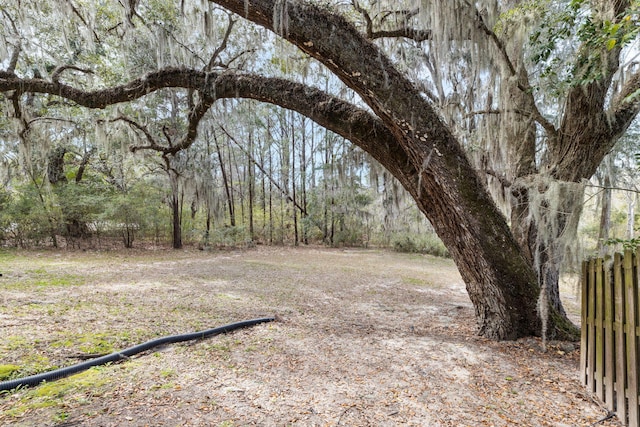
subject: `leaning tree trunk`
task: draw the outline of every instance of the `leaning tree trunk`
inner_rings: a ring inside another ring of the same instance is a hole
[[[276,3],[278,10],[274,10],[273,2],[265,0],[215,0],[219,4],[258,24],[274,29],[274,17],[287,26],[279,29],[281,35],[324,64],[349,87],[358,93],[380,119],[394,138],[388,148],[375,145],[364,148],[394,174],[415,199],[419,207],[429,219],[456,262],[475,308],[480,334],[497,339],[509,339],[539,333],[541,324],[536,308],[539,289],[533,269],[511,233],[504,217],[497,208],[468,160],[462,147],[429,103],[409,80],[405,78],[375,46],[361,36],[354,27],[338,16],[307,3],[295,2]],[[552,313],[550,327],[556,332],[576,333],[565,317]]]

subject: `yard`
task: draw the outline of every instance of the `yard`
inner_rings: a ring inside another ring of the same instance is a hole
[[[105,354],[161,336],[198,331],[241,320],[274,315],[278,320],[201,341],[160,347],[120,363],[98,367],[60,381],[0,396],[0,424],[10,426],[391,426],[587,426],[605,417],[607,412],[581,386],[578,379],[579,348],[576,344],[552,342],[544,353],[539,339],[526,339],[515,342],[491,342],[474,335],[474,312],[456,268],[450,260],[377,250],[259,247],[242,251],[150,250],[96,252],[86,251],[0,251],[0,377],[20,376],[72,364],[91,356]],[[575,316],[579,313],[579,299],[569,284],[563,297],[568,310]],[[618,425],[614,419],[597,425]]]

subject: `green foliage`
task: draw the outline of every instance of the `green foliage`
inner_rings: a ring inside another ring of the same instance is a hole
[[[0,214],[0,226],[2,226],[2,235],[5,240],[10,240],[15,246],[26,247],[33,244],[41,244],[56,231],[59,224],[60,212],[53,203],[52,195],[48,193],[43,193],[41,189],[32,183],[27,183],[18,187],[14,195],[7,196],[6,191],[3,200],[3,208]]]
[[[496,34],[504,34],[511,28],[515,26],[521,26],[523,18],[528,15],[538,15],[543,14],[546,9],[549,5],[549,1],[526,1],[517,3],[515,6],[507,10],[501,14],[493,29]]]
[[[113,352],[115,350],[113,340],[114,335],[106,333],[86,333],[84,334],[77,334],[68,336],[65,338],[51,343],[51,346],[57,348],[73,348],[87,354],[104,354]]]
[[[600,20],[588,2],[581,0],[572,0],[563,4],[547,2],[541,11],[539,22],[532,30],[529,37],[530,52],[529,60],[538,66],[540,75],[547,89],[560,95],[570,87],[588,84],[602,78],[603,55],[615,48],[623,48],[635,40],[640,33],[640,8],[637,2],[633,2],[631,7],[622,15],[612,20]]]
[[[110,189],[103,183],[99,181],[88,181],[86,180],[81,183],[71,183],[56,187],[55,191],[62,214],[64,223],[64,234],[68,237],[87,237],[90,233],[88,225],[95,222],[109,199],[110,194]]]
[[[210,237],[209,241],[211,245],[221,247],[245,247],[251,244],[251,237],[249,234],[247,229],[243,226],[224,226],[226,227],[216,228]]]
[[[121,238],[124,246],[128,248],[132,247],[136,236],[156,236],[163,224],[169,221],[166,208],[163,204],[161,194],[152,182],[142,181],[133,186],[129,191],[115,193],[106,206],[101,216],[108,234],[116,235]]]
[[[442,242],[435,234],[425,233],[426,234],[415,235],[407,234],[399,235],[393,238],[392,243],[393,248],[398,252],[413,253],[419,253],[428,254],[440,257],[449,257],[448,251]]]
[[[621,245],[624,250],[636,251],[637,248],[640,247],[640,237],[629,239],[624,239],[616,238],[610,239],[605,242],[606,245],[615,246]]]
[[[6,242],[8,230],[11,225],[12,218],[9,214],[9,209],[12,203],[12,197],[10,193],[4,188],[0,188],[0,244]]]

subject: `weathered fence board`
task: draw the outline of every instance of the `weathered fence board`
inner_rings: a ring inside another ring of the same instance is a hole
[[[581,349],[581,378],[584,385],[604,402],[609,410],[615,411],[620,419],[631,427],[640,427],[640,387],[638,362],[640,357],[640,292],[638,284],[640,280],[640,255],[627,251],[624,255],[616,254],[611,262],[606,262],[602,259],[594,259],[584,262],[582,268],[582,326]]]

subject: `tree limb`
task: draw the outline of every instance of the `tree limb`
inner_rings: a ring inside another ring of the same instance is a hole
[[[8,67],[6,71],[7,72],[12,74],[16,72],[15,71],[21,50],[21,44],[22,43],[18,42],[13,51],[10,59]]]
[[[611,132],[616,138],[622,135],[640,112],[640,70],[638,70],[628,79],[620,91],[612,100],[610,109],[613,118],[611,126]]]
[[[296,111],[310,118],[322,126],[350,140],[370,153],[393,173],[405,175],[397,165],[406,165],[408,160],[404,151],[400,150],[391,131],[376,117],[365,110],[317,89],[282,79],[230,72],[218,73],[207,73],[191,69],[169,68],[153,72],[120,86],[94,91],[86,91],[61,83],[54,83],[41,79],[23,79],[13,75],[0,76],[0,92],[14,91],[18,94],[29,92],[62,96],[85,107],[101,109],[123,102],[129,102],[161,89],[174,88],[201,90],[207,93],[192,116],[190,131],[181,141],[171,147],[158,144],[148,129],[128,118],[120,116],[110,121],[124,121],[144,133],[147,144],[133,148],[133,150],[150,149],[166,154],[178,152],[191,144],[197,135],[197,118],[202,116],[215,100],[229,98],[249,98],[273,104]]]
[[[367,10],[362,7],[357,0],[352,0],[351,2],[355,10],[361,14],[365,22],[365,33],[367,38],[371,40],[383,38],[397,38],[402,37],[411,39],[417,42],[420,42],[432,39],[432,34],[430,30],[421,30],[404,26],[396,29],[388,30],[383,30],[373,31],[373,21]],[[399,12],[405,15],[405,20],[418,13],[418,9],[414,11],[405,11]],[[386,15],[382,20],[383,22],[386,18]]]
[[[208,63],[204,68],[204,71],[211,71],[217,63],[219,55],[226,49],[230,35],[231,35],[233,28],[236,22],[233,18],[231,14],[228,14],[228,18],[229,22],[222,41],[213,53]]]
[[[69,70],[73,70],[88,74],[93,74],[93,71],[89,69],[86,69],[71,65],[64,65],[56,68],[53,72],[51,76],[52,81],[57,83],[59,80],[60,76],[64,71]]]
[[[421,30],[413,28],[402,27],[394,30],[381,30],[372,32],[369,38],[373,39],[386,38],[395,38],[402,37],[414,40],[414,41],[419,42],[430,40],[432,39],[432,34],[431,30]]]
[[[142,125],[131,119],[125,116],[119,116],[108,121],[113,123],[119,121],[125,122],[132,127],[136,129],[142,133],[147,141],[147,145],[143,146],[136,146],[131,148],[131,151],[134,152],[139,149],[150,149],[155,151],[164,152],[165,147],[157,143],[155,139],[151,133],[146,126]]]

